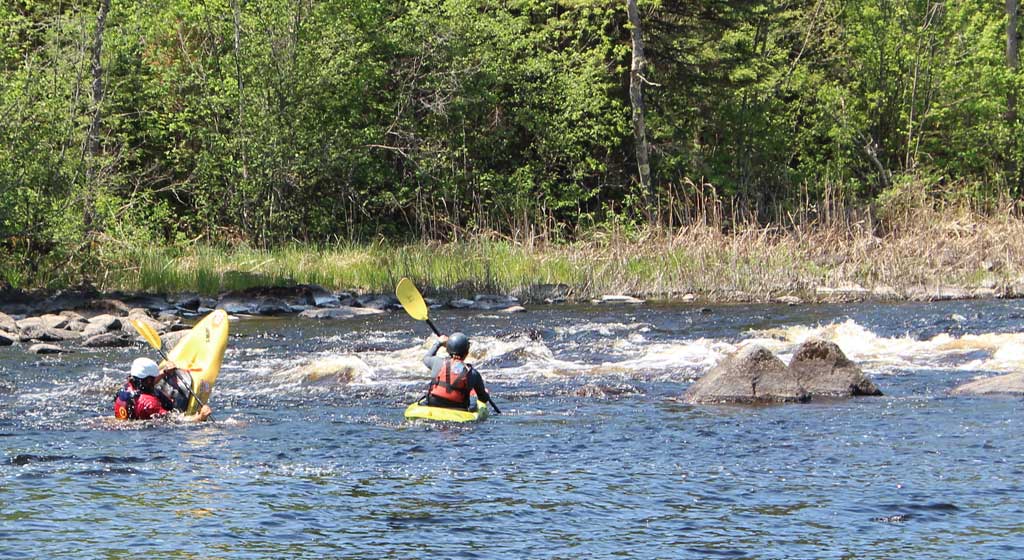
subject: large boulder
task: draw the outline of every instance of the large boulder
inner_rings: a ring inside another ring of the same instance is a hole
[[[961,385],[951,390],[949,394],[956,395],[1020,395],[1024,394],[1024,372],[1015,372],[1009,374],[978,379]]]
[[[849,360],[835,343],[818,338],[811,338],[802,343],[793,354],[789,367],[797,376],[798,381],[811,397],[824,397],[839,398],[855,396],[881,396],[881,392],[856,364]]]
[[[807,392],[801,387],[796,373],[791,370],[777,357],[764,347],[756,344],[750,344],[724,359],[690,387],[683,396],[684,402],[703,404],[725,403],[746,404],[793,402],[803,402],[809,399]]]

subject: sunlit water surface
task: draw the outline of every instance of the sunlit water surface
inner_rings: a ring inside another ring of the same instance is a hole
[[[111,400],[131,359],[148,351],[140,348],[46,357],[27,355],[21,346],[0,349],[0,557],[123,558],[143,552],[154,558],[1003,558],[1024,558],[1024,443],[1021,398],[950,397],[947,390],[973,378],[1018,370],[1024,363],[1024,303],[1011,300],[923,304],[796,307],[750,306],[539,307],[515,317],[436,310],[436,323],[444,330],[463,329],[474,337],[474,358],[504,414],[477,425],[435,425],[403,421],[402,407],[423,392],[428,374],[420,362],[429,330],[400,313],[342,322],[285,319],[233,321],[229,348],[212,401],[215,421],[199,425],[176,421],[119,423],[110,419]],[[813,335],[833,340],[873,378],[885,397],[771,407],[697,407],[676,400],[693,381],[743,341],[756,339],[787,359],[799,341]]]

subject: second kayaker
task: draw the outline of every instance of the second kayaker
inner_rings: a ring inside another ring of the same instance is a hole
[[[491,402],[482,377],[472,365],[465,362],[470,346],[470,341],[465,334],[457,332],[449,336],[442,335],[432,346],[422,361],[431,371],[433,377],[428,390],[427,405],[431,406],[471,410],[471,392],[475,392],[478,400],[484,403]],[[449,355],[446,359],[435,355],[443,344]]]
[[[161,370],[152,359],[142,357],[133,361],[128,379],[115,397],[114,406],[114,416],[119,419],[144,420],[163,416],[175,409],[173,401],[156,389],[156,384],[166,376],[175,372],[174,364],[166,362]],[[206,420],[212,412],[209,406],[203,405],[198,414],[188,419],[201,421]]]

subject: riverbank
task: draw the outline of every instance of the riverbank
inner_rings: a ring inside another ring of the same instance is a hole
[[[34,278],[25,270],[8,270],[6,276],[27,279],[24,295],[41,288],[37,298],[85,281],[102,294],[116,291],[157,294],[195,293],[211,297],[224,293],[279,286],[313,285],[354,294],[391,294],[399,278],[411,277],[426,295],[452,299],[484,294],[513,295],[525,303],[592,300],[612,293],[643,299],[696,301],[708,303],[753,302],[824,302],[871,299],[894,300],[959,299],[977,297],[1018,297],[1024,294],[1024,247],[1017,240],[1024,238],[1024,220],[1011,216],[987,217],[965,212],[948,212],[917,216],[881,235],[869,221],[847,221],[826,226],[738,227],[727,233],[722,227],[695,225],[680,228],[637,231],[602,228],[573,243],[515,242],[490,235],[455,242],[344,244],[327,247],[292,245],[269,250],[198,243],[169,246],[137,245],[107,239],[96,252],[98,267],[87,275],[36,273]]]

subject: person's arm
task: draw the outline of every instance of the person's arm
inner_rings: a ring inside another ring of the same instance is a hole
[[[141,394],[137,400],[135,406],[135,417],[142,420],[162,417],[171,412],[163,407],[158,398],[153,395],[147,394]]]
[[[193,417],[187,417],[190,418],[195,418],[195,421],[206,421],[212,413],[211,406],[203,404],[199,412]]]
[[[482,376],[476,369],[470,366],[471,369],[467,379],[469,385],[471,390],[475,391],[476,394],[479,401],[486,403],[490,402],[490,398],[485,386]]]
[[[442,335],[431,347],[423,359],[423,363],[430,369],[433,371],[435,365],[441,358],[436,357],[436,354],[442,345],[444,345],[447,341],[447,336]]]

